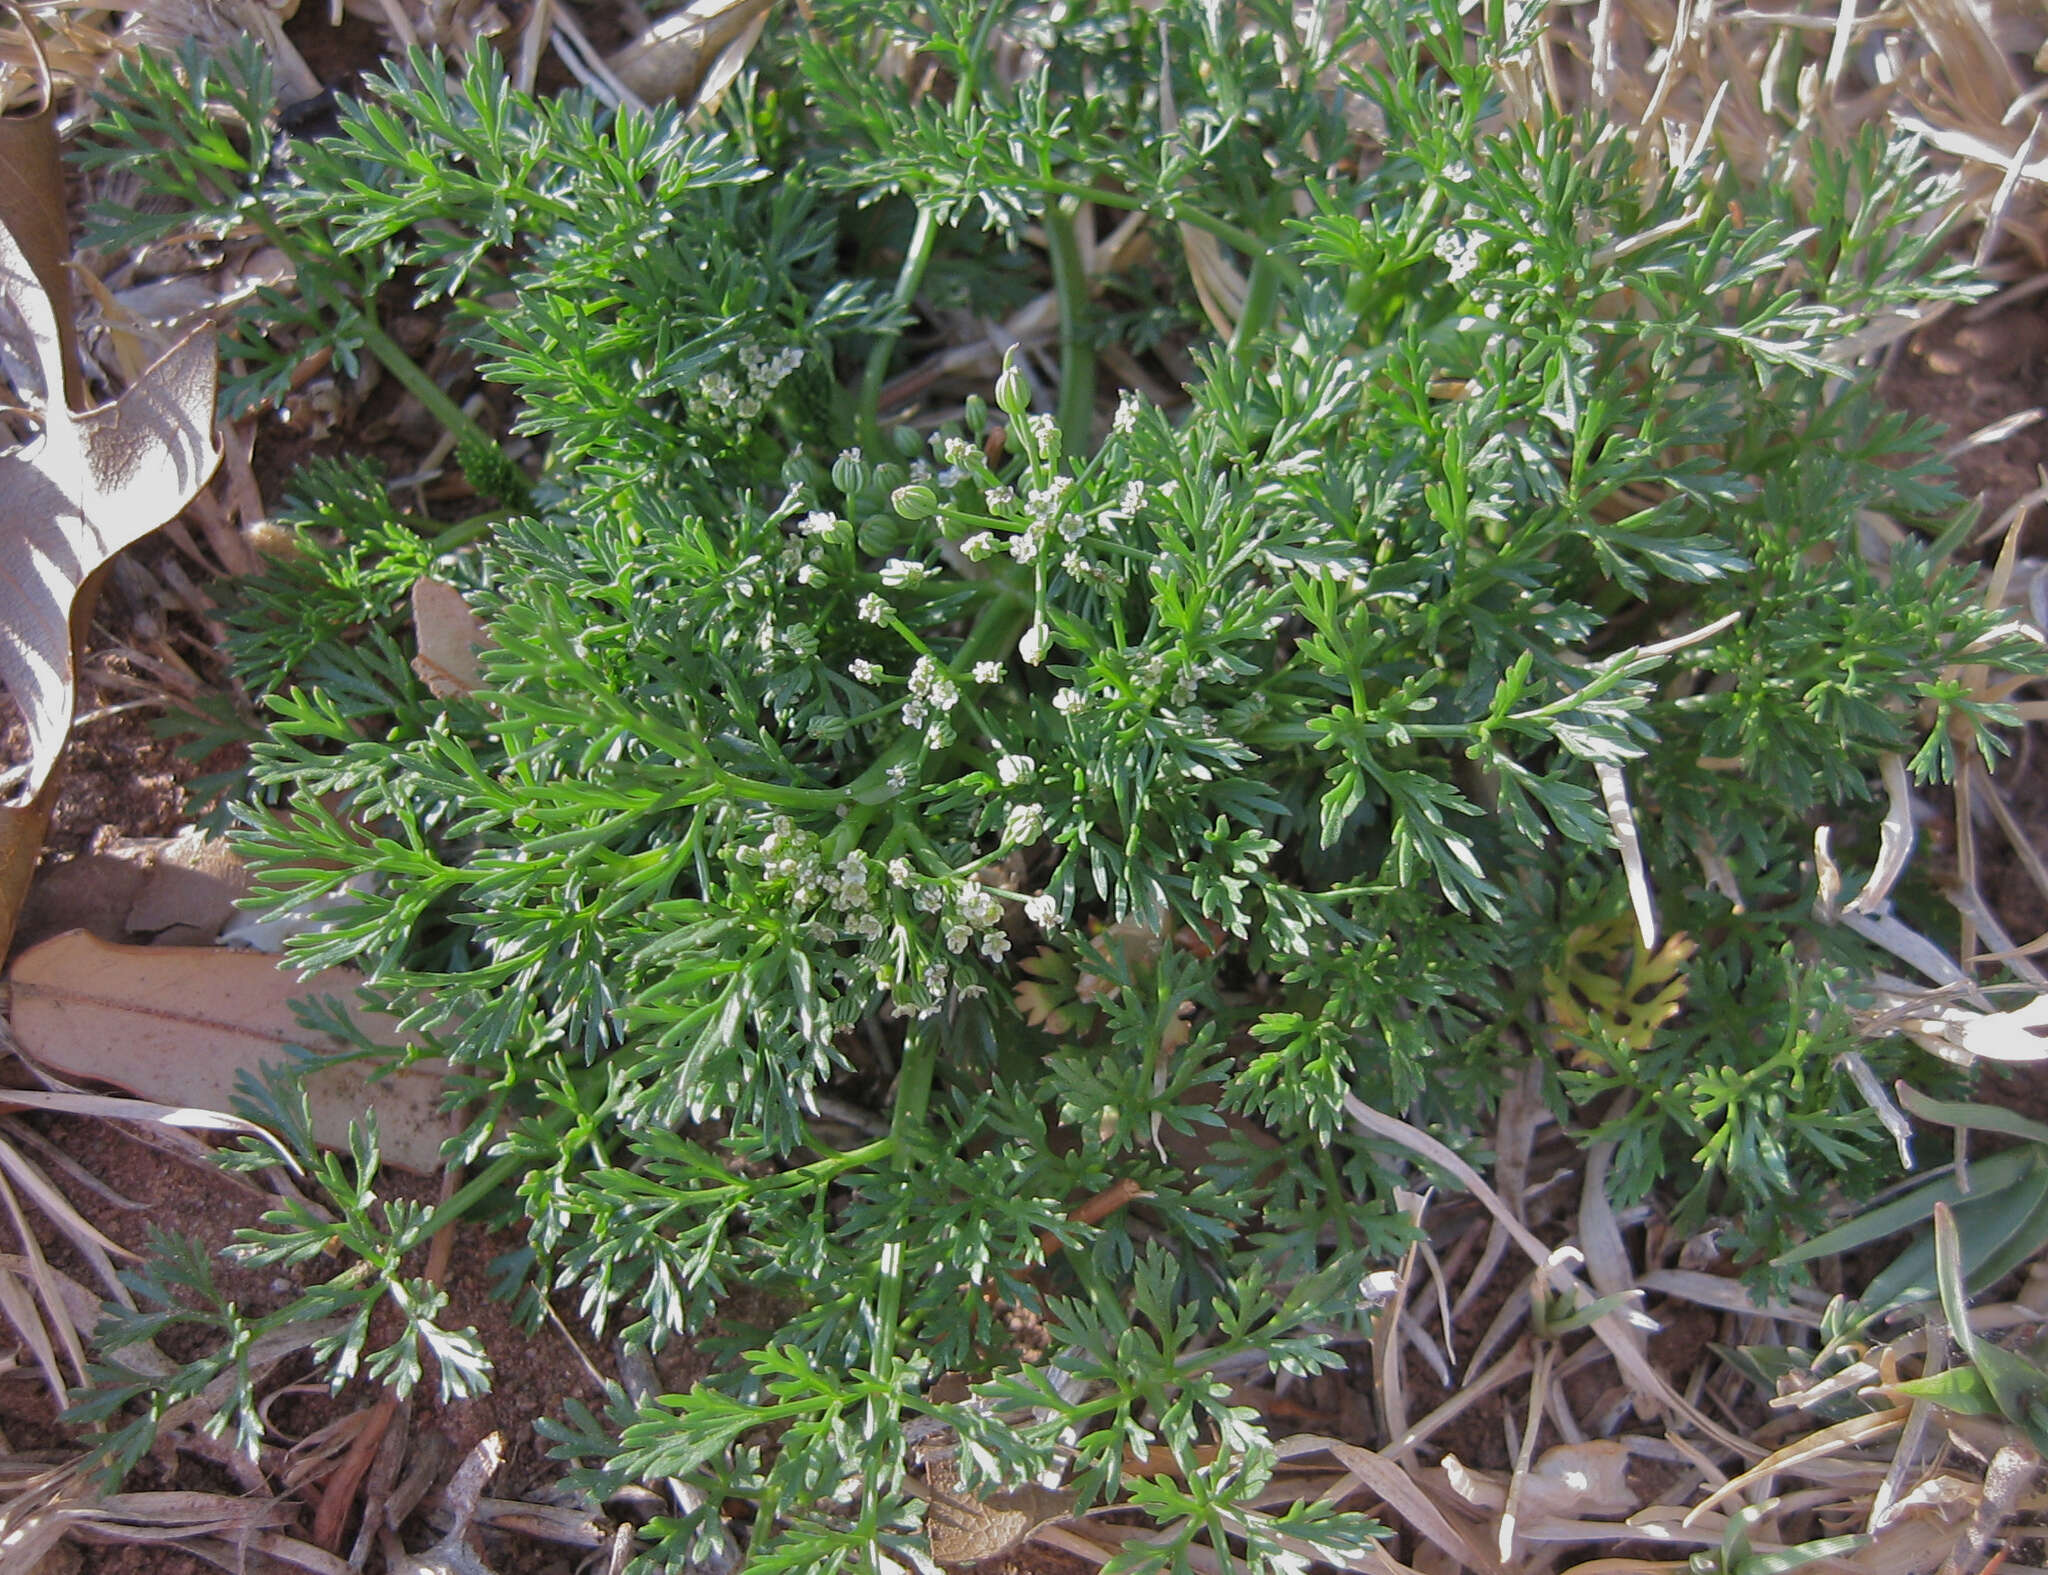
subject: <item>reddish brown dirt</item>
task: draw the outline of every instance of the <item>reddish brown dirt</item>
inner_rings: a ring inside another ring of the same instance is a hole
[[[1894,355],[1880,386],[1888,403],[1947,427],[1945,444],[1954,444],[1995,423],[2048,404],[2048,297],[2040,296],[1979,317],[1979,308],[1954,309],[1919,332]],[[1964,450],[1953,461],[1957,484],[1966,495],[1983,499],[1982,524],[1992,525],[2019,495],[2038,484],[2036,468],[2048,460],[2048,420],[2043,418],[1997,442]],[[2048,540],[2048,527],[2038,509],[2021,544],[2022,551],[2039,552]]]

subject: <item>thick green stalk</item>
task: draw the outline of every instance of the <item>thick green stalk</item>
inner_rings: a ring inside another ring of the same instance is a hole
[[[857,417],[860,442],[871,452],[880,452],[882,439],[879,417],[880,398],[888,366],[900,334],[893,329],[878,336],[869,352],[860,389]],[[909,313],[935,247],[939,226],[935,211],[920,202],[910,244],[903,260],[890,304],[901,314]]]
[[[1061,378],[1057,420],[1065,452],[1077,460],[1089,453],[1096,377],[1095,352],[1088,326],[1091,310],[1088,283],[1075,226],[1076,199],[1064,198],[1048,203],[1043,222],[1048,242],[1060,314]]]
[[[1249,277],[1246,299],[1230,344],[1230,352],[1233,362],[1241,372],[1248,369],[1259,337],[1273,320],[1282,281],[1276,258],[1268,252],[1257,257]]]
[[[496,441],[476,422],[415,362],[377,324],[367,309],[358,309],[357,328],[365,346],[388,371],[410,392],[415,395],[442,426],[460,441],[480,445],[485,448],[496,448]]]
[[[452,1196],[438,1206],[420,1228],[420,1239],[427,1239],[448,1226],[458,1223],[479,1203],[517,1173],[525,1159],[518,1154],[503,1155],[474,1177]]]
[[[1160,212],[1139,197],[1064,180],[1041,181],[1041,189],[1050,195],[1067,196],[1129,211],[1144,210],[1173,222],[1187,224],[1212,235],[1254,260],[1271,257],[1283,280],[1296,284],[1304,282],[1300,270],[1292,261],[1274,252],[1256,235],[1207,212],[1175,201],[1168,211]]]

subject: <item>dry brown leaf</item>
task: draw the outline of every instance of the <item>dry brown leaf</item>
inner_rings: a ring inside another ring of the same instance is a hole
[[[218,457],[211,438],[217,363],[211,334],[201,330],[180,342],[113,401],[79,412],[63,396],[66,356],[56,304],[37,276],[34,261],[10,227],[0,224],[0,294],[26,323],[41,370],[45,395],[42,435],[36,442],[0,456],[0,504],[10,524],[0,536],[0,672],[28,722],[31,757],[25,796],[32,799],[47,782],[69,729],[75,689],[71,618],[75,601],[89,576],[117,552],[173,517],[211,474]]]
[[[486,629],[457,588],[434,578],[421,578],[413,587],[411,602],[418,652],[411,666],[435,697],[444,700],[472,695],[483,683],[476,652],[492,643]]]
[[[738,71],[758,38],[772,9],[772,0],[692,0],[691,4],[659,18],[638,37],[611,56],[607,63],[620,82],[648,104],[668,100],[693,103],[692,114],[710,111]]]
[[[35,441],[0,455],[0,678],[18,703],[28,730],[29,768],[21,803],[0,811],[0,951],[10,936],[47,826],[46,790],[70,727],[76,692],[75,627],[90,615],[90,579],[114,554],[173,517],[204,483],[217,461],[211,431],[217,367],[212,334],[198,331],[176,345],[111,402],[82,410],[69,292],[63,269],[66,204],[51,119],[46,115],[0,123],[0,296],[22,322],[42,378],[43,430]]]
[[[83,929],[111,942],[150,939],[161,945],[212,945],[236,914],[235,903],[248,889],[247,870],[225,841],[190,828],[171,838],[117,838],[96,852],[48,862],[38,869],[18,921],[15,940],[25,948],[73,930]]]
[[[287,1045],[329,1054],[343,1048],[299,1027],[289,1003],[314,995],[352,1001],[362,980],[353,970],[335,968],[302,979],[279,969],[271,957],[209,948],[118,946],[75,932],[22,953],[11,969],[14,1033],[26,1056],[66,1078],[104,1081],[159,1103],[199,1111],[227,1110],[237,1075],[283,1059]],[[346,1146],[348,1124],[374,1109],[385,1161],[427,1175],[440,1169],[439,1148],[455,1127],[439,1110],[442,1081],[438,1067],[425,1063],[372,1083],[367,1066],[352,1059],[321,1070],[306,1082],[316,1140],[327,1146]],[[391,1020],[360,1011],[355,1020],[372,1038],[395,1045],[402,1042]]]

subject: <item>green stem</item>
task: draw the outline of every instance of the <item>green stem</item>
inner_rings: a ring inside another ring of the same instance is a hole
[[[365,346],[405,389],[415,395],[444,428],[461,441],[493,449],[497,447],[496,441],[476,422],[415,362],[377,324],[367,309],[358,309],[356,326]]]
[[[1258,338],[1273,320],[1282,282],[1276,259],[1270,252],[1257,257],[1250,274],[1245,302],[1229,349],[1233,362],[1241,373],[1249,370]]]
[[[925,1124],[936,1067],[938,1036],[914,1031],[907,1035],[888,1139],[900,1164],[916,1133]],[[871,1369],[880,1377],[894,1364],[900,1315],[906,1231],[891,1240],[883,1252],[875,1308]]]
[[[353,317],[364,346],[407,390],[415,394],[440,423],[460,440],[495,449],[497,442],[460,408],[382,328],[376,319],[373,304],[367,301],[342,308]],[[267,206],[259,205],[253,212],[254,221],[265,237],[301,270],[306,266],[306,246],[292,234]],[[315,241],[316,248],[333,256],[333,247]]]
[[[870,349],[861,384],[857,416],[860,441],[869,452],[880,453],[882,435],[879,420],[880,398],[890,359],[901,334],[892,329],[879,335]],[[890,303],[900,315],[909,313],[935,247],[939,228],[935,210],[920,202],[910,244],[903,261]]]
[[[420,1227],[420,1239],[428,1239],[441,1230],[460,1221],[480,1202],[519,1170],[524,1160],[518,1153],[502,1156],[476,1175],[444,1203],[438,1206]]]
[[[1175,200],[1169,211],[1158,215],[1173,222],[1187,224],[1212,235],[1254,260],[1270,256],[1285,281],[1295,284],[1303,283],[1303,276],[1296,264],[1272,250],[1254,234],[1200,209],[1191,208]],[[1076,182],[1054,179],[1040,182],[1041,189],[1049,194],[1067,196],[1129,211],[1154,211],[1143,199],[1129,194],[1103,190]]]
[[[1048,203],[1043,222],[1048,242],[1060,314],[1061,380],[1057,419],[1065,453],[1078,457],[1090,450],[1096,374],[1095,352],[1088,330],[1091,307],[1086,274],[1074,222],[1079,200],[1067,198]]]

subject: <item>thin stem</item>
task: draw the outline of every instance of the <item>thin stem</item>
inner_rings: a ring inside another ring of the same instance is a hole
[[[868,451],[879,452],[882,437],[879,419],[880,398],[889,362],[901,333],[892,329],[879,335],[869,351],[860,390],[857,416],[861,443]],[[909,313],[935,247],[939,226],[935,210],[920,202],[910,244],[902,263],[891,303],[899,314]]]
[[[1255,260],[1270,256],[1285,281],[1296,285],[1304,281],[1299,268],[1287,258],[1273,251],[1254,234],[1200,209],[1189,207],[1175,200],[1167,211],[1157,216],[1203,230]],[[1105,190],[1070,181],[1054,179],[1040,182],[1041,189],[1050,194],[1072,197],[1130,211],[1141,210],[1158,213],[1156,209],[1138,196]]]
[[[1280,290],[1281,278],[1276,259],[1270,252],[1257,257],[1250,274],[1245,302],[1229,349],[1233,362],[1241,372],[1249,369],[1258,338],[1273,320]]]
[[[1088,331],[1091,308],[1086,273],[1074,222],[1079,200],[1065,197],[1047,204],[1043,223],[1048,242],[1060,315],[1061,379],[1057,418],[1065,453],[1078,456],[1089,452],[1096,377],[1095,351]]]
[[[495,450],[497,442],[427,375],[423,369],[382,329],[374,314],[372,303],[349,303],[343,308],[352,316],[365,347],[457,439]],[[306,248],[267,206],[258,205],[251,216],[259,229],[299,269],[306,265]],[[319,249],[333,256],[332,248],[321,244]]]
[[[500,1185],[517,1172],[523,1162],[522,1155],[510,1154],[502,1156],[474,1177],[456,1193],[438,1206],[420,1228],[421,1238],[430,1238],[449,1226],[458,1222],[480,1201],[498,1189]]]
[[[476,422],[415,362],[380,327],[367,309],[357,308],[357,327],[365,346],[388,371],[410,392],[415,395],[444,428],[460,440],[495,450],[497,442]]]

